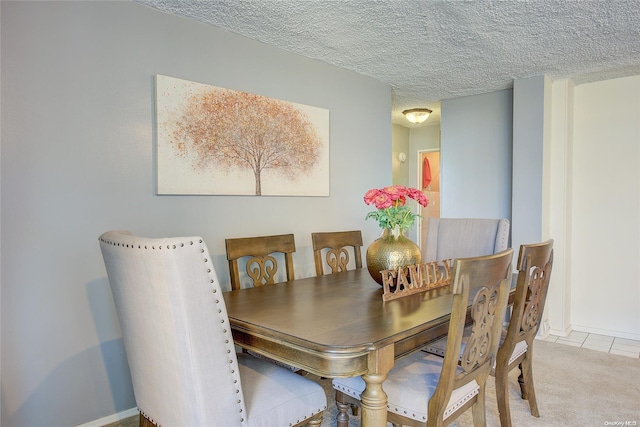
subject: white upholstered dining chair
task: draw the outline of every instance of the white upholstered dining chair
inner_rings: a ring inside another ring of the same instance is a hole
[[[100,236],[99,241],[121,328],[137,405],[140,411],[140,426],[197,427],[259,426],[264,427],[300,425],[320,426],[326,405],[326,394],[319,384],[276,365],[249,355],[236,353],[222,292],[208,249],[201,237],[151,238],[137,237],[123,231],[109,231]]]
[[[463,218],[440,218],[430,217],[428,221],[425,241],[422,250],[422,262],[443,261],[441,260],[482,256],[504,251],[508,247],[509,239],[510,221],[505,219]]]

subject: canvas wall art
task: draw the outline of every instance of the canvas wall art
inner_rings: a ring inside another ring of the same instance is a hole
[[[156,75],[157,194],[245,195],[264,196],[329,196],[329,110],[165,76]]]

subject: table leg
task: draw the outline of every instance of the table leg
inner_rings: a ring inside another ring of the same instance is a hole
[[[382,383],[386,378],[389,371],[392,367],[394,362],[394,346],[392,344],[372,352],[369,356],[368,363],[368,373],[361,376],[367,385],[361,396],[362,411],[362,427],[386,427],[387,423],[387,396],[382,387]]]

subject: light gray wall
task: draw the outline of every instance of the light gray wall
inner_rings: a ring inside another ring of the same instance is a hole
[[[542,76],[514,80],[513,111],[513,169],[517,172],[512,175],[512,220],[514,224],[527,224],[527,227],[514,227],[512,231],[512,242],[514,249],[522,244],[542,241],[543,197],[543,152],[544,142],[550,131],[551,83],[548,77]]]
[[[140,235],[202,235],[210,248],[221,283],[229,284],[223,238],[294,232],[297,245],[295,260],[297,277],[314,275],[310,236],[311,231],[362,229],[366,247],[380,233],[374,221],[363,221],[368,208],[361,199],[367,189],[391,183],[391,88],[373,79],[284,52],[216,28],[166,14],[129,2],[1,2],[2,77],[1,216],[2,290],[2,425],[7,427],[72,426],[135,407],[119,328],[97,241],[99,234],[110,229],[128,229]],[[155,196],[154,111],[154,74],[161,74],[324,108],[330,110],[331,197],[309,197]]]
[[[500,218],[511,219],[512,128],[512,90],[504,90],[486,94],[464,97],[442,101],[441,128],[441,217]]]
[[[415,154],[410,149],[410,129],[401,125],[393,124],[392,127],[392,157],[391,161],[393,174],[392,184],[397,185],[410,186],[410,176],[409,174],[412,158]],[[407,157],[404,163],[400,161],[398,157],[401,152],[405,153]]]

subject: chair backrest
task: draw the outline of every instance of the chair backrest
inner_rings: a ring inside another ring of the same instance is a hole
[[[221,289],[206,245],[201,237],[151,238],[136,237],[125,231],[109,231],[100,236],[99,241],[121,328],[137,405],[143,415],[159,426],[180,426],[247,425],[240,417],[246,412],[235,350]]]
[[[275,283],[278,270],[278,261],[273,255],[279,253],[283,253],[286,273],[286,280],[294,280],[293,254],[295,250],[295,242],[293,234],[265,236],[242,238],[225,239],[227,257],[229,264],[231,284],[233,290],[241,289],[241,283],[239,263],[241,258],[248,258],[244,267],[251,282],[251,286],[258,286]]]
[[[553,261],[553,238],[544,242],[533,244],[525,244],[520,246],[517,268],[518,272],[517,283],[511,317],[503,346],[510,356],[514,346],[518,341],[526,340],[530,346],[538,331],[540,326],[551,276]],[[506,349],[511,346],[511,350]]]
[[[453,267],[451,288],[453,295],[453,305],[441,375],[434,394],[429,402],[429,420],[433,415],[442,420],[453,390],[458,388],[474,380],[483,388],[496,356],[510,288],[512,249],[508,249],[499,253],[481,257],[456,259]],[[465,347],[461,354],[461,349],[467,314],[469,298],[473,298],[471,310],[472,321],[471,334],[466,341]]]
[[[440,261],[450,259],[474,257],[487,255],[503,251],[508,248],[510,222],[506,219],[460,218],[440,218],[430,217],[428,220],[426,237],[422,252],[422,262]]]
[[[349,248],[351,248],[354,258],[355,268],[362,268],[362,261],[361,248],[363,244],[361,230],[354,231],[332,232],[315,232],[311,234],[314,254],[314,261],[317,276],[323,276],[325,263],[331,270],[331,274],[346,270],[349,263]],[[325,256],[323,258],[323,251]]]

